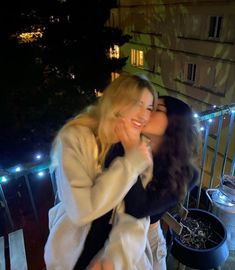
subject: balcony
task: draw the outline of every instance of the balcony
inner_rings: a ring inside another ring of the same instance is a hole
[[[39,161],[19,167],[17,166],[0,171],[0,236],[6,237],[11,232],[22,228],[23,230],[28,269],[39,270],[45,269],[43,258],[43,249],[48,233],[48,209],[54,205],[55,184],[54,179],[50,174],[49,168],[50,164],[48,160]],[[186,206],[190,205],[196,208],[204,208],[208,207],[206,199],[206,190],[218,187],[221,176],[226,175],[234,175],[235,167],[235,130],[234,126],[235,108],[235,104],[231,104],[213,108],[195,115],[199,120],[202,139],[200,157],[198,161],[199,172],[199,185],[193,194],[189,194],[185,203]],[[232,269],[231,265],[235,260],[233,251],[232,254],[222,269]],[[10,269],[9,254],[8,245],[5,245],[6,269]],[[173,266],[182,268],[185,266],[177,266],[170,260],[172,270]]]

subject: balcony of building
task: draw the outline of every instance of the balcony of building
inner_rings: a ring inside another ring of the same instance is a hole
[[[10,269],[10,261],[9,242],[8,237],[9,233],[22,229],[23,233],[27,262],[27,266],[25,269],[40,270],[45,269],[43,257],[43,250],[48,234],[48,209],[54,205],[55,192],[56,190],[54,179],[50,174],[50,164],[49,160],[43,160],[39,158],[37,161],[29,164],[20,164],[13,167],[1,170],[0,187],[0,235],[5,244],[0,247],[5,253],[0,250],[0,256],[5,256],[6,268],[0,262],[0,269]],[[235,166],[235,129],[234,125],[235,109],[235,103],[218,107],[213,107],[209,110],[194,115],[199,121],[202,140],[201,144],[200,159],[198,160],[199,176],[199,181],[198,185],[188,197],[185,203],[186,207],[200,208],[212,211],[206,190],[211,189],[217,189],[222,176],[227,175],[234,176]],[[230,255],[220,269],[231,270],[235,261],[234,249],[232,248]],[[186,268],[170,255],[169,250],[168,263],[168,269],[172,270],[177,269],[182,269]],[[233,231],[231,242],[235,242],[234,234],[235,224],[231,224]],[[231,201],[231,206],[235,209],[235,203]],[[234,221],[235,210],[232,214]]]

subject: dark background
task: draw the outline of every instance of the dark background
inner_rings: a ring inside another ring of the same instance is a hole
[[[110,9],[115,6],[115,1],[107,0],[80,1],[70,0],[54,0],[14,1],[8,0],[1,9],[0,23],[1,47],[0,63],[1,91],[0,106],[1,110],[0,117],[0,170],[19,163],[30,162],[35,152],[41,152],[48,155],[52,140],[60,127],[70,118],[96,99],[94,89],[101,91],[110,82],[110,72],[120,70],[127,60],[126,58],[110,59],[108,55],[110,49],[114,44],[121,45],[131,38],[123,34],[121,30],[104,26],[110,15]],[[42,32],[42,37],[34,40],[20,38],[22,33]]]

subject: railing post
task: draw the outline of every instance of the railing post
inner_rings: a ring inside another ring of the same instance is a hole
[[[220,177],[221,175],[221,178],[224,174],[225,167],[227,158],[228,150],[228,149],[230,142],[233,126],[234,122],[234,118],[235,114],[233,113],[232,112],[230,119],[228,132],[226,144],[225,149],[223,163],[221,173]]]
[[[4,193],[2,187],[1,183],[0,185],[0,196],[4,204],[7,216],[12,230],[13,230],[15,226],[14,225],[14,221],[13,223],[12,217],[10,213],[10,212],[7,201],[6,201]]]
[[[38,214],[36,208],[35,202],[33,196],[31,188],[29,181],[29,178],[27,174],[24,174],[24,177],[28,191],[30,198],[31,203],[33,210],[35,218],[37,223],[39,224],[39,219]]]
[[[214,153],[212,161],[211,170],[211,175],[210,179],[209,188],[212,188],[214,175],[214,172],[216,160],[219,147],[220,137],[222,128],[223,120],[223,115],[221,115],[220,117],[219,115],[219,120],[216,136],[216,144]]]
[[[198,192],[197,197],[196,207],[199,208],[201,194],[202,184],[203,177],[204,171],[204,167],[206,154],[208,142],[209,132],[210,126],[210,122],[208,122],[205,129],[204,144],[203,148],[202,157],[200,173],[200,178],[199,178],[200,180]]]

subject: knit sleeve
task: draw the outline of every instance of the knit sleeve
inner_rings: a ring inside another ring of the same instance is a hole
[[[124,197],[130,188],[135,182],[138,176],[148,165],[146,160],[137,150],[129,153],[122,157],[115,158],[109,167],[102,171],[97,169],[97,163],[95,157],[95,153],[97,145],[95,138],[89,129],[83,127],[76,130],[72,127],[64,132],[60,137],[60,142],[58,154],[58,167],[56,171],[56,177],[60,199],[63,204],[70,219],[79,226],[90,222],[106,213],[115,207],[118,203],[122,201]]]

